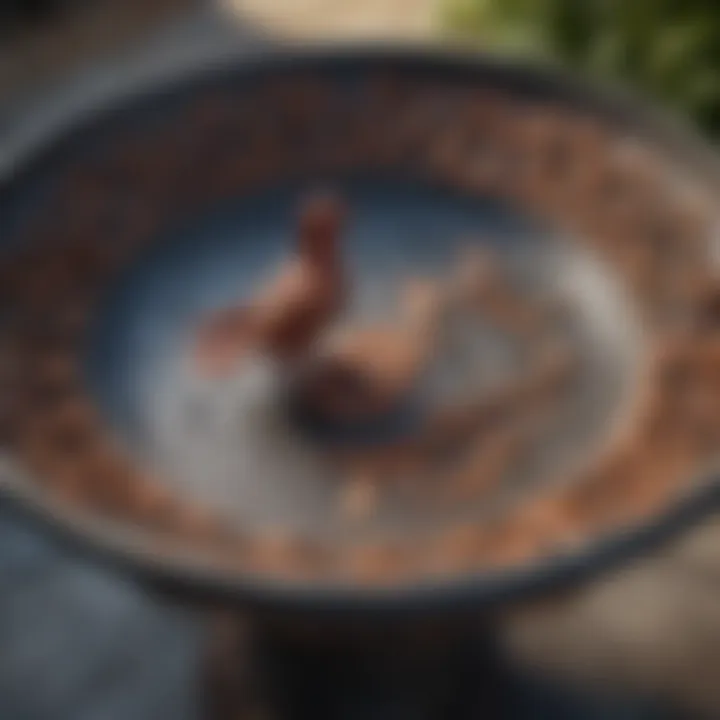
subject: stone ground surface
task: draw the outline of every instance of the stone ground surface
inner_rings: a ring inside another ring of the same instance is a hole
[[[564,596],[512,613],[505,622],[507,641],[524,660],[581,680],[594,679],[673,699],[720,717],[720,516],[649,559]],[[83,15],[63,21],[35,36],[18,37],[0,49],[0,140],[8,141],[32,112],[37,97],[52,98],[54,92],[66,92],[71,85],[55,83],[74,72],[78,86],[92,75],[110,77],[101,62],[128,58],[127,48],[153,47],[154,56],[170,57],[204,44],[255,40],[261,36],[298,38],[348,36],[427,38],[433,34],[431,0],[225,0],[225,6],[196,8],[186,16],[189,0],[99,0]],[[90,580],[82,568],[71,570],[73,580],[61,575],[65,561],[41,554],[33,537],[0,514],[0,536],[12,525],[0,556],[0,648],[34,603],[44,603],[49,618],[58,604],[69,603],[79,622],[94,624],[100,636],[110,624],[115,627],[115,642],[123,633],[124,608],[111,601],[118,591],[100,588],[105,581]],[[19,678],[32,685],[33,650],[30,646],[22,662],[0,655],[0,699],[10,703]],[[167,662],[172,683],[189,677],[193,641],[191,630],[178,634],[183,650],[171,647],[156,662]],[[47,628],[35,627],[35,637],[50,637],[61,662],[63,649],[73,648],[73,630],[53,628],[49,619]],[[119,664],[134,665],[138,658],[108,658],[97,674],[111,689]],[[0,703],[0,718],[74,718],[59,711],[45,716],[40,711],[14,715]],[[83,583],[89,583],[106,598],[102,608],[89,606]],[[41,598],[30,584],[16,584],[19,578],[50,578]],[[70,697],[81,690],[77,684],[57,688],[58,697]],[[155,718],[151,711],[140,709],[118,717]],[[131,62],[140,67],[147,55],[133,50]],[[135,603],[136,589],[126,588],[129,605]],[[163,630],[162,623],[153,632],[177,635],[179,630]],[[152,636],[152,646],[162,646],[166,641]],[[62,588],[75,587],[70,600]],[[170,668],[172,655],[178,656],[175,668]],[[26,539],[20,542],[11,539],[19,533]],[[20,549],[14,557],[6,548]],[[3,665],[12,662],[12,673]]]

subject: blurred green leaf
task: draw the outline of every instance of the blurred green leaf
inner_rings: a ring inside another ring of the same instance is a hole
[[[720,135],[720,0],[445,0],[443,20],[446,27],[463,36],[475,38],[485,46],[551,57],[569,64],[574,68],[629,83],[687,112],[703,127]]]

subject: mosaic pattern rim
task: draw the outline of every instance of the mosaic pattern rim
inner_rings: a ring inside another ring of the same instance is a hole
[[[392,611],[425,610],[462,605],[474,606],[518,597],[586,576],[647,549],[698,520],[720,504],[720,485],[715,474],[697,485],[698,489],[661,517],[577,550],[568,556],[550,558],[531,565],[444,581],[385,588],[304,586],[291,582],[258,578],[214,568],[182,551],[152,547],[143,533],[60,504],[47,496],[4,458],[0,464],[0,491],[49,525],[68,534],[85,548],[158,580],[186,590],[225,597],[264,607],[305,610]],[[714,187],[720,185],[720,163],[704,143],[682,127],[621,93],[588,89],[574,79],[556,72],[471,54],[426,49],[382,47],[374,45],[313,48],[262,52],[255,58],[245,52],[232,54],[207,66],[201,62],[175,70],[168,91],[186,89],[224,73],[238,74],[269,73],[300,64],[307,69],[348,65],[366,70],[375,67],[409,69],[418,74],[439,72],[469,79],[492,79],[497,84],[507,84],[520,93],[528,92],[608,117],[633,130],[642,132],[667,153],[677,158]],[[13,158],[0,179],[0,193],[10,188],[24,168],[31,169],[36,158],[41,161],[64,139],[108,119],[118,109],[142,103],[151,87],[168,89],[167,78],[129,93],[119,92],[118,97],[89,113],[87,107],[69,115],[71,120],[49,128]]]

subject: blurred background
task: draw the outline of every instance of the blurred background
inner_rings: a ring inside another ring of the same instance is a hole
[[[713,0],[472,0],[49,0],[0,0],[0,157],[42,115],[91,83],[110,86],[121,76],[170,63],[174,58],[227,44],[252,49],[267,44],[314,40],[370,39],[460,45],[543,59],[585,74],[590,82],[619,82],[675,111],[710,137],[720,133],[720,4]],[[0,505],[0,718],[4,720],[199,718],[201,666],[205,645],[203,620],[147,595],[129,579],[112,575],[75,557]],[[720,717],[720,518],[629,568],[538,606],[509,610],[503,618],[504,641],[520,662],[589,688],[602,687],[625,697],[650,698],[654,705],[678,707],[679,717]],[[636,709],[611,711],[610,717],[661,717],[643,714]],[[573,716],[595,719],[591,705]]]
[[[716,134],[720,131],[720,86],[717,75],[720,60],[719,9],[717,3],[699,0],[680,3],[663,0],[580,0],[443,0],[441,12],[442,26],[465,38],[476,39],[483,44],[564,64],[598,79],[630,85],[685,114],[709,133]]]
[[[688,0],[682,3],[669,0],[472,0],[240,0],[209,0],[203,3],[182,0],[5,0],[0,5],[0,36],[3,45],[0,66],[0,91],[26,89],[26,85],[69,70],[81,62],[106,56],[148,32],[156,31],[189,11],[216,17],[215,28],[228,24],[242,29],[245,35],[271,36],[275,41],[298,40],[379,38],[392,40],[460,43],[506,53],[525,55],[564,65],[597,79],[629,85],[684,114],[710,134],[720,132],[720,85],[716,77],[720,54],[720,11],[714,0]]]

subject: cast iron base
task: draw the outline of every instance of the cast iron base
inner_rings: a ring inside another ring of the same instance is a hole
[[[244,720],[259,717],[276,720],[461,720],[483,718],[490,720],[673,720],[677,716],[641,701],[622,700],[573,691],[521,673],[509,663],[497,646],[492,629],[484,628],[451,636],[443,634],[419,638],[403,632],[386,631],[370,637],[359,634],[351,641],[337,636],[319,637],[299,636],[275,629],[250,626],[231,616],[216,619],[207,687],[208,714],[209,720]]]

